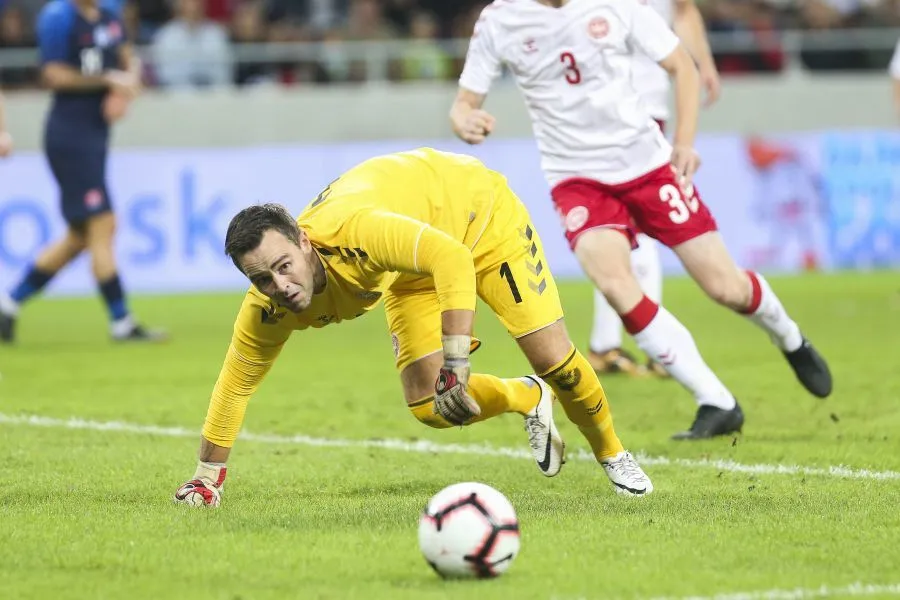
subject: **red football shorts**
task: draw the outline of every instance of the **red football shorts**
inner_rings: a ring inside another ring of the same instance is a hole
[[[586,231],[597,228],[614,228],[625,234],[636,248],[636,229],[671,247],[718,229],[715,220],[693,186],[683,190],[678,183],[672,168],[668,163],[658,168],[631,181],[613,185],[583,178],[574,178],[563,181],[552,189],[551,194],[556,208],[561,217],[569,245],[573,250],[579,236]]]

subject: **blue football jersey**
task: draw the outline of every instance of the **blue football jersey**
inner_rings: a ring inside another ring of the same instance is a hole
[[[86,20],[71,0],[51,0],[40,12],[37,22],[37,32],[41,64],[57,62],[69,65],[86,76],[98,76],[109,70],[121,68],[119,57],[120,46],[126,41],[126,34],[120,16],[120,6],[116,0],[102,1],[99,6],[100,18],[93,22]],[[82,135],[101,134],[106,138],[108,126],[102,115],[102,103],[107,90],[91,91],[59,91],[54,93],[54,99],[48,121],[48,134],[55,126],[64,131],[66,136],[78,134]]]

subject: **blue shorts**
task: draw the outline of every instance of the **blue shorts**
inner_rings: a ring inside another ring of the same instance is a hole
[[[63,145],[47,144],[45,150],[49,165],[60,189],[62,213],[69,226],[80,227],[91,218],[103,213],[113,211],[106,183],[106,171],[107,151],[105,147],[78,148],[68,144]]]

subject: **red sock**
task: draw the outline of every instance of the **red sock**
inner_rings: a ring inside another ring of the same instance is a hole
[[[747,315],[754,314],[759,308],[762,298],[762,289],[757,275],[753,272],[748,270],[746,272],[750,281],[752,289],[750,303],[746,308],[738,312]]]
[[[645,295],[637,305],[632,310],[625,314],[620,316],[624,326],[627,332],[632,335],[636,334],[645,329],[656,316],[659,310],[659,306]]]

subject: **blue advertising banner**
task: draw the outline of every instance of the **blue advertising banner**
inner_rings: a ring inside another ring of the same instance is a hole
[[[473,148],[451,140],[213,149],[120,150],[112,153],[109,165],[110,189],[119,219],[118,252],[122,276],[131,290],[139,292],[180,292],[241,289],[246,284],[222,253],[225,228],[231,216],[247,204],[272,201],[283,203],[296,213],[342,171],[374,155],[426,145],[441,149],[472,154],[505,175],[531,212],[543,238],[549,263],[558,278],[583,277],[566,244],[559,218],[552,207],[533,140],[497,140]],[[704,160],[696,179],[699,192],[714,214],[727,243],[740,265],[768,272],[795,272],[805,269],[900,267],[900,134],[877,132],[796,134],[751,140],[733,135],[700,137],[697,148]],[[42,246],[66,230],[58,208],[58,192],[42,155],[20,154],[0,163],[0,286],[12,285]],[[50,294],[95,293],[87,259],[83,257],[52,283]],[[666,273],[678,273],[682,270],[673,254],[664,250],[663,262]]]

